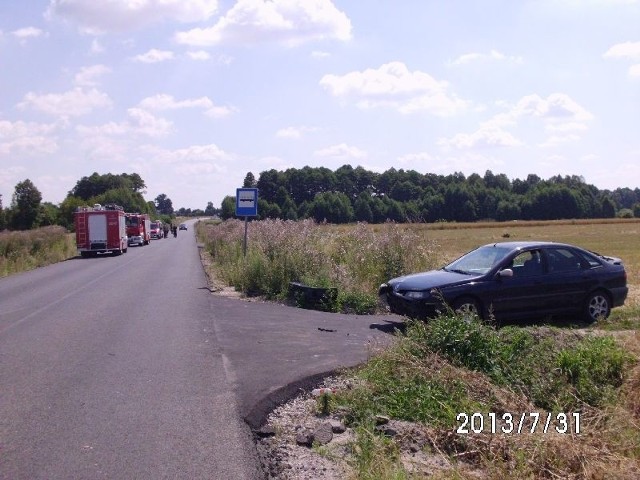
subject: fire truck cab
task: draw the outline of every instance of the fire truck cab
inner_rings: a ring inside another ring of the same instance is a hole
[[[150,244],[150,219],[148,214],[130,213],[125,213],[126,227],[126,231],[128,239],[128,246],[137,245],[143,246]]]

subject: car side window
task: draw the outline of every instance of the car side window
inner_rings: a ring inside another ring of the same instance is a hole
[[[512,268],[515,277],[529,277],[543,274],[540,251],[536,250],[529,251],[523,252],[515,257],[512,263]]]
[[[563,272],[573,272],[581,270],[583,268],[581,258],[571,250],[562,248],[547,249],[547,255],[549,271],[554,273]]]

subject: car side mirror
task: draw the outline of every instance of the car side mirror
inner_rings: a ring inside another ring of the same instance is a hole
[[[498,277],[502,278],[507,277],[513,277],[514,275],[513,269],[507,268],[498,272]]]

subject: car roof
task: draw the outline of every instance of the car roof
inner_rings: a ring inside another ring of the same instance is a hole
[[[508,241],[506,242],[501,242],[491,243],[484,246],[487,247],[500,247],[507,248],[511,250],[518,250],[538,247],[551,246],[557,246],[570,247],[575,248],[574,246],[567,244],[548,241]]]

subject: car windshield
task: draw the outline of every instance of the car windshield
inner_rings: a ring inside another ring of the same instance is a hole
[[[450,264],[444,267],[444,270],[467,274],[485,274],[494,267],[512,251],[509,249],[497,246],[483,246],[466,254]]]

